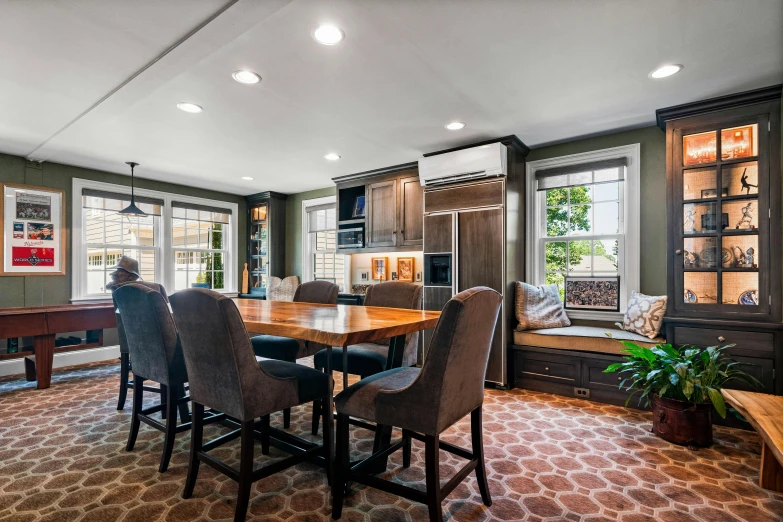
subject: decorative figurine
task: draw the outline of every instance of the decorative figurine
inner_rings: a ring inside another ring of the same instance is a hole
[[[242,293],[246,295],[249,291],[248,284],[249,277],[248,270],[248,263],[244,263],[244,267],[242,277]]]
[[[691,233],[695,232],[695,212],[693,208],[690,208],[686,214],[683,222],[684,232]]]
[[[746,262],[746,258],[745,254],[739,246],[735,246],[734,249],[735,263],[735,267],[744,267]]]
[[[684,261],[684,267],[687,268],[693,268],[694,263],[695,259],[693,257],[692,253],[685,249],[683,257]]]
[[[753,187],[757,188],[758,186],[759,185],[754,185],[747,182],[747,177],[748,179],[747,173],[746,175],[747,168],[745,168],[741,177],[741,182],[742,186],[741,191],[742,193],[742,190],[747,190],[746,194],[750,194],[750,188]]]
[[[139,269],[139,265],[138,261],[123,254],[116,266],[112,267],[115,271],[110,274],[111,279],[112,281],[106,285],[106,289],[112,291],[120,287],[124,283],[133,282],[140,279]]]
[[[746,261],[746,266],[753,268],[757,268],[757,265],[755,263],[755,251],[753,247],[749,247],[746,252],[745,263]]]
[[[735,228],[739,230],[741,226],[745,225],[749,228],[754,228],[752,224],[753,218],[751,214],[753,202],[748,202],[748,204],[741,209],[742,213],[742,216]]]

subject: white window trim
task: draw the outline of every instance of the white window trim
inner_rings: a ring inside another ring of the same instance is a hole
[[[317,198],[302,201],[302,267],[302,272],[301,279],[303,283],[308,282],[313,280],[312,275],[314,271],[311,256],[308,255],[309,249],[309,229],[308,208],[328,204],[336,204],[336,195]],[[345,255],[343,288],[345,293],[350,293],[351,273],[351,255]]]
[[[527,240],[526,257],[526,273],[527,281],[536,285],[543,284],[543,269],[541,265],[539,252],[541,243],[537,237],[537,231],[541,230],[545,219],[544,206],[539,203],[545,194],[536,190],[535,175],[537,170],[623,157],[627,158],[626,177],[623,186],[623,213],[625,240],[618,253],[623,269],[620,274],[621,290],[621,312],[583,311],[568,310],[567,314],[570,318],[590,320],[613,321],[622,320],[632,290],[639,291],[640,279],[640,143],[529,162],[526,165]]]
[[[171,230],[172,225],[171,202],[176,201],[230,209],[232,213],[230,227],[229,248],[224,260],[225,272],[224,280],[228,287],[218,292],[225,294],[237,294],[237,256],[242,255],[238,250],[238,205],[230,202],[200,198],[165,192],[135,188],[136,195],[158,198],[164,201],[159,221],[160,247],[160,255],[156,257],[155,273],[163,276],[158,282],[173,292],[175,277],[175,262],[169,263],[163,260],[170,254],[175,261]],[[82,189],[101,190],[130,195],[132,189],[127,186],[74,178],[72,185],[72,258],[71,262],[72,272],[72,301],[105,300],[111,296],[91,296],[86,294],[86,282],[87,255],[84,246],[82,200]]]

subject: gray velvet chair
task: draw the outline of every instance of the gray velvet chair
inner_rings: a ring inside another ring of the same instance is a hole
[[[422,309],[422,286],[411,283],[392,281],[370,286],[367,291],[364,302],[364,306],[371,306],[410,309]],[[347,352],[348,373],[358,375],[363,379],[391,368],[393,364],[389,360],[389,338],[377,341],[348,346]],[[401,367],[415,366],[417,362],[419,331],[407,335],[401,361]],[[343,350],[340,346],[332,349],[332,368],[336,371],[343,371]],[[315,368],[323,371],[326,365],[327,350],[322,350],[315,354],[314,363]],[[319,415],[315,411],[312,418],[312,433],[317,435],[319,423]]]
[[[474,469],[484,505],[491,505],[484,464],[482,434],[482,408],[485,376],[492,339],[501,303],[500,293],[485,287],[478,287],[457,294],[445,306],[430,343],[427,357],[422,368],[395,368],[360,381],[337,395],[335,401],[337,412],[337,446],[335,476],[332,482],[333,502],[332,518],[340,519],[346,486],[353,481],[428,504],[430,521],[442,521],[441,501]],[[426,491],[383,480],[367,472],[375,462],[402,448],[404,468],[410,466],[411,438],[423,441],[425,446]],[[349,451],[349,417],[368,420],[380,424],[402,428],[402,440],[351,467]],[[439,440],[440,434],[469,413],[471,417],[472,452]],[[439,472],[439,448],[470,461],[442,488]]]
[[[318,445],[269,426],[269,414],[325,397],[329,389],[327,375],[308,367],[284,361],[270,360],[257,361],[241,316],[234,302],[221,294],[205,289],[187,289],[170,296],[171,305],[179,331],[190,382],[190,396],[193,403],[190,462],[183,498],[191,498],[201,461],[240,483],[234,521],[245,520],[252,483],[308,459],[330,468],[329,444],[330,434],[324,434],[324,445]],[[208,442],[203,442],[203,420],[205,406],[221,411],[234,420],[235,431]],[[262,452],[266,454],[272,442],[294,455],[254,471],[254,445],[257,428],[261,438]],[[240,461],[238,470],[210,455],[209,451],[237,437],[241,438]]]
[[[259,335],[250,338],[256,356],[295,363],[296,359],[311,356],[325,347],[320,344],[280,336],[266,335]],[[293,302],[300,302],[336,305],[339,289],[338,285],[327,281],[312,281],[304,283],[297,287],[293,297]],[[290,428],[290,409],[284,409],[284,428]]]
[[[168,307],[168,303],[161,287],[157,288],[149,283],[134,282],[122,286],[113,293],[114,304],[118,312],[121,343],[125,344],[133,364],[134,374],[131,425],[126,450],[131,451],[134,447],[140,424],[143,422],[165,433],[164,447],[159,468],[160,473],[166,471],[173,449],[176,433],[186,430],[191,426],[186,422],[177,427],[177,408],[181,405],[187,406],[188,399],[185,395],[185,385],[188,379],[176,328]],[[142,403],[144,390],[163,391],[167,395],[160,405],[144,409]],[[150,417],[152,413],[165,412],[166,425]],[[160,390],[144,386],[145,379],[160,383]]]

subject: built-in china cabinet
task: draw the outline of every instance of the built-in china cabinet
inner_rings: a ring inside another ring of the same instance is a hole
[[[285,205],[286,195],[274,192],[263,192],[246,197],[248,212],[248,232],[249,236],[247,260],[248,280],[248,294],[243,294],[243,297],[264,298],[270,276],[285,277]]]
[[[658,124],[666,131],[669,301],[666,325],[667,340],[676,344],[710,345],[736,344],[730,354],[764,385],[765,391],[781,393],[783,386],[774,377],[783,362],[783,296],[781,292],[782,263],[781,204],[781,86],[657,110]]]

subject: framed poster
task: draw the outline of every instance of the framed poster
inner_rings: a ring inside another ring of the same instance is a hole
[[[0,265],[0,275],[16,276],[65,275],[65,250],[66,244],[64,192],[61,190],[10,183],[0,183],[2,190],[2,197],[0,203],[0,238],[2,242],[3,259]]]
[[[397,259],[397,268],[398,280],[402,282],[414,282],[414,264],[415,262],[413,257],[401,257]]]
[[[565,309],[576,310],[619,311],[620,307],[620,276],[604,277],[575,277],[565,276]]]
[[[389,280],[388,267],[388,257],[381,257],[377,258],[371,258],[372,275],[372,279],[380,281]]]

